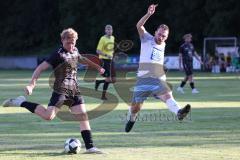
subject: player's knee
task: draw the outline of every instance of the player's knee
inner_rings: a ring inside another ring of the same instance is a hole
[[[48,121],[50,121],[54,119],[55,117],[55,115],[53,114],[49,114],[45,116],[44,119]]]
[[[88,117],[87,113],[78,113],[80,114],[75,114],[75,118],[79,121],[88,121]]]
[[[169,92],[161,96],[161,100],[164,102],[165,102],[169,99],[172,98],[172,92]]]
[[[140,111],[140,106],[136,106],[131,108],[132,113],[136,113]]]
[[[87,121],[88,120],[88,116],[87,113],[81,113],[81,120],[83,121]]]

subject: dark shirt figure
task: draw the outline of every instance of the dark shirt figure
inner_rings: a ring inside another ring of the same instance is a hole
[[[62,105],[68,105],[70,111],[73,115],[76,120],[80,122],[80,130],[86,149],[86,153],[102,153],[99,149],[94,146],[92,138],[91,129],[89,122],[88,117],[85,106],[84,100],[80,93],[77,82],[77,67],[78,63],[85,63],[93,67],[103,74],[105,70],[103,68],[84,57],[79,53],[77,48],[75,47],[78,36],[77,32],[71,28],[69,28],[62,31],[61,38],[62,46],[56,51],[45,61],[40,64],[35,70],[33,74],[29,84],[25,88],[25,95],[31,95],[33,90],[40,75],[43,71],[47,69],[51,66],[54,70],[53,89],[52,95],[48,104],[48,106],[46,109],[43,105],[33,102],[27,101],[25,97],[21,96],[4,101],[3,107],[10,107],[12,106],[25,108],[45,120],[53,120],[57,114],[60,110]]]
[[[193,75],[193,57],[197,57],[195,58],[202,64],[203,64],[197,53],[194,48],[193,44],[191,43],[192,41],[192,35],[190,34],[186,34],[183,36],[184,42],[180,47],[179,52],[179,69],[185,71],[185,75],[184,79],[181,83],[179,87],[178,86],[177,91],[183,94],[184,94],[184,92],[183,88],[187,81],[191,82],[190,83],[190,87],[192,88],[192,93],[195,94],[200,92],[195,88],[194,84]]]

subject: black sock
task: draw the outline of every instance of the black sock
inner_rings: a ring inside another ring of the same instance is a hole
[[[30,112],[34,113],[36,108],[39,104],[26,101],[22,102],[20,106],[25,108],[29,110]]]
[[[186,83],[186,81],[182,81],[180,87],[183,88]]]
[[[195,87],[194,86],[194,82],[192,82],[191,81],[190,86],[193,90]]]
[[[106,91],[108,89],[109,83],[110,82],[105,82],[103,86],[103,91]]]
[[[105,82],[105,80],[96,80],[95,83],[95,90],[97,91],[100,84]]]
[[[99,86],[100,83],[104,83],[106,81],[104,80],[96,80],[96,82]]]
[[[85,130],[81,131],[81,133],[83,140],[85,144],[86,149],[90,149],[90,148],[94,147],[92,138],[91,131],[89,130]]]

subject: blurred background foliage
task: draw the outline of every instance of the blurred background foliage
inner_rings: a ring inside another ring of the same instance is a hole
[[[1,18],[0,25],[1,29],[0,48],[0,55],[31,55],[48,54],[60,45],[60,32],[64,29],[70,27],[74,28],[79,34],[79,38],[77,46],[80,50],[86,53],[95,54],[96,46],[101,35],[104,35],[104,26],[107,24],[113,24],[114,32],[117,44],[122,40],[130,40],[134,43],[133,48],[127,51],[128,54],[135,54],[139,53],[139,40],[135,25],[140,18],[145,14],[149,5],[155,2],[159,4],[156,14],[150,18],[146,25],[146,29],[153,34],[158,25],[164,23],[170,27],[170,33],[166,50],[167,53],[177,53],[179,46],[182,42],[182,36],[186,33],[192,33],[194,43],[198,51],[201,53],[203,38],[209,36],[235,36],[239,37],[240,29],[240,1],[236,0],[168,0],[123,0],[119,1],[113,0],[73,0],[69,1],[65,0],[8,0],[1,2],[1,8],[0,12]]]

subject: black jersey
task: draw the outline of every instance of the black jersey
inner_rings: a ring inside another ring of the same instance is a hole
[[[193,56],[195,51],[194,47],[192,43],[185,43],[181,45],[179,51],[179,53],[183,54],[182,55],[183,63],[192,62],[193,60]]]
[[[50,85],[53,84],[53,88],[55,92],[62,94],[69,95],[76,95],[80,94],[77,83],[77,72],[78,62],[82,57],[79,53],[76,47],[72,53],[71,53],[67,51],[62,47],[60,47],[57,51],[52,54],[46,61],[47,63],[51,64],[54,70],[53,74],[50,79]]]

